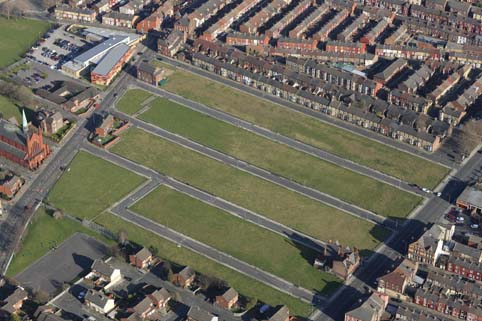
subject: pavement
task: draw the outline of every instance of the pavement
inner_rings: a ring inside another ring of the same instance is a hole
[[[157,136],[179,145],[197,152],[228,165],[256,176],[300,194],[343,211],[349,214],[376,224],[380,224],[388,228],[397,228],[396,222],[392,220],[339,199],[327,194],[306,186],[243,161],[200,144],[178,135],[170,132],[148,123],[112,109],[112,113],[120,118],[128,120],[131,124]]]
[[[167,176],[158,173],[148,168],[89,144],[85,142],[83,149],[95,155],[138,174],[151,178],[148,182],[131,193],[112,207],[110,211],[121,218],[137,225],[175,243],[182,244],[187,248],[241,273],[254,278],[266,284],[296,297],[300,297],[309,302],[322,303],[326,298],[288,282],[260,269],[234,258],[229,255],[201,243],[158,223],[148,219],[130,210],[130,206],[162,184],[217,208],[279,234],[297,243],[318,251],[322,251],[324,243],[309,236],[294,230],[279,223],[266,218],[261,215],[248,210]]]
[[[76,233],[64,242],[57,248],[55,247],[45,255],[35,262],[30,265],[27,269],[15,276],[16,279],[21,285],[34,291],[42,290],[51,295],[62,289],[63,285],[71,281],[82,274],[89,269],[95,259],[104,257],[110,250],[102,243],[93,238],[81,233]]]
[[[282,144],[294,149],[331,163],[335,165],[363,175],[391,185],[403,190],[409,192],[425,197],[427,194],[406,182],[378,171],[338,156],[305,143],[272,131],[236,117],[229,114],[187,99],[157,87],[153,86],[141,81],[137,81],[136,85],[142,89],[170,100],[191,109],[230,124],[244,129],[275,142]]]
[[[407,251],[408,244],[418,239],[430,225],[438,221],[443,214],[452,205],[448,200],[455,201],[457,197],[461,193],[472,176],[479,170],[482,165],[482,154],[478,153],[474,153],[471,157],[466,160],[459,169],[454,172],[444,184],[441,188],[443,192],[445,199],[439,198],[431,198],[420,211],[405,223],[397,233],[393,234],[391,238],[385,242],[356,273],[352,279],[341,288],[331,297],[322,311],[317,311],[311,318],[316,321],[321,320],[342,320],[345,312],[350,310],[353,305],[358,302],[358,299],[364,296],[370,288],[376,287],[375,283],[377,278],[383,275],[389,270],[393,269],[395,265]]]
[[[257,97],[293,110],[317,119],[323,122],[343,129],[347,131],[397,149],[426,159],[440,164],[447,167],[452,167],[458,165],[453,159],[449,158],[446,154],[437,152],[429,153],[407,144],[382,135],[378,133],[329,116],[321,112],[304,107],[300,105],[266,93],[238,82],[231,80],[189,64],[176,60],[166,56],[162,56],[162,61],[178,68],[217,82]]]

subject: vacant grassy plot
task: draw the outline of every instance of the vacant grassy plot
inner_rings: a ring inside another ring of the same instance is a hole
[[[324,161],[234,126],[210,117],[165,99],[158,98],[151,103],[151,108],[139,116],[144,120],[210,147],[291,179],[305,185],[385,216],[404,217],[421,201],[421,197],[402,191],[394,187]]]
[[[322,240],[337,240],[351,246],[356,246],[361,249],[372,249],[387,236],[387,231],[379,228],[368,222],[357,218],[328,206],[229,166],[135,128],[131,128],[123,134],[122,140],[111,149],[111,151],[158,171],[200,188],[267,217]]]
[[[131,115],[137,112],[144,107],[140,105],[145,101],[145,100],[151,96],[151,94],[143,90],[139,89],[129,89],[117,103],[116,106],[117,109],[127,114]]]
[[[318,253],[305,247],[293,244],[285,238],[279,235],[227,213],[165,186],[161,186],[141,200],[132,207],[134,211],[155,221],[233,256],[303,287],[326,293],[332,291],[339,280],[330,274],[319,272],[312,265]]]
[[[237,272],[182,247],[178,247],[173,243],[162,238],[150,232],[146,231],[115,216],[105,213],[98,218],[96,222],[108,228],[113,232],[117,232],[122,229],[128,233],[128,239],[146,247],[154,246],[159,250],[159,256],[164,259],[182,265],[188,265],[197,271],[206,275],[224,280],[242,294],[254,299],[257,299],[274,306],[281,304],[286,304],[294,315],[306,317],[310,314],[312,310],[310,305],[290,296]]]
[[[75,222],[66,218],[57,220],[51,217],[42,206],[38,211],[27,231],[20,250],[14,257],[6,274],[12,276],[16,275],[22,271],[35,261],[47,253],[51,248],[59,245],[65,240],[77,232],[81,232],[95,237],[108,244],[112,244],[112,241],[106,239]]]
[[[0,35],[2,40],[0,43],[0,68],[2,68],[13,63],[20,58],[21,55],[30,49],[31,45],[47,31],[49,27],[49,23],[45,21],[24,19],[7,19],[3,17],[0,17]]]
[[[49,194],[48,199],[50,203],[72,215],[82,218],[91,219],[100,213],[120,199],[142,183],[145,179],[129,171],[94,156],[85,152],[79,152],[70,165],[70,171],[65,171],[60,179]]]
[[[14,116],[18,123],[21,123],[21,111],[17,106],[16,104],[6,97],[2,96],[0,96],[0,112],[3,116],[3,118],[7,120]]]
[[[288,136],[364,165],[404,180],[432,188],[436,186],[447,173],[448,169],[434,163],[351,133],[319,121],[313,118],[258,98],[185,71],[177,69],[169,78],[166,84],[162,88],[190,99],[221,110],[248,121],[258,124],[281,134]]]

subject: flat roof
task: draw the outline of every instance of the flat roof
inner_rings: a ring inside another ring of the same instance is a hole
[[[103,76],[107,75],[123,56],[129,51],[130,47],[123,43],[121,43],[116,46],[107,52],[98,63],[94,70],[91,72]]]
[[[472,187],[466,187],[458,199],[459,200],[463,202],[479,208],[482,208],[482,191],[476,189]]]

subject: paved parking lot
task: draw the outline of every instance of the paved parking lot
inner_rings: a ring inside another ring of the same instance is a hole
[[[28,267],[26,270],[16,276],[16,280],[22,285],[35,291],[40,290],[45,291],[51,295],[60,290],[64,282],[70,282],[80,275],[82,275],[88,270],[95,259],[103,257],[109,253],[109,249],[106,245],[87,235],[80,233],[76,233],[56,249],[51,251]]]
[[[61,26],[48,33],[43,42],[41,42],[39,46],[33,47],[31,52],[29,53],[28,57],[33,60],[48,66],[53,66],[59,68],[63,62],[67,61],[75,55],[91,46],[92,45],[83,39],[69,32],[65,31],[65,26]]]

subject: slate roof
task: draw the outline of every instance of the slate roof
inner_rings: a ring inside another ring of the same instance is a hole
[[[228,302],[232,300],[238,296],[238,292],[232,287],[228,289],[222,296]]]
[[[156,292],[151,293],[151,296],[157,301],[165,301],[170,299],[171,297],[170,293],[164,288],[161,288],[161,289],[154,291]]]
[[[96,259],[93,263],[91,267],[91,270],[100,274],[104,276],[110,277],[112,274],[114,270],[114,268],[110,265],[106,263],[100,259]]]
[[[102,308],[105,307],[109,299],[108,297],[97,291],[90,289],[87,293],[85,297],[85,300],[90,302],[95,305]]]
[[[187,314],[188,317],[194,320],[199,321],[212,321],[212,320],[214,316],[210,313],[197,307],[194,306],[190,308]]]
[[[281,308],[269,318],[269,321],[286,321],[289,317],[289,311],[288,307],[283,305]]]
[[[5,299],[5,304],[0,308],[4,311],[8,312],[9,313],[13,313],[17,311],[14,307],[15,304],[22,300],[25,300],[28,296],[27,292],[23,289],[19,287],[17,287],[14,292]]]
[[[144,261],[148,259],[148,258],[152,256],[152,253],[146,248],[144,247],[135,254],[136,258],[142,261]]]

